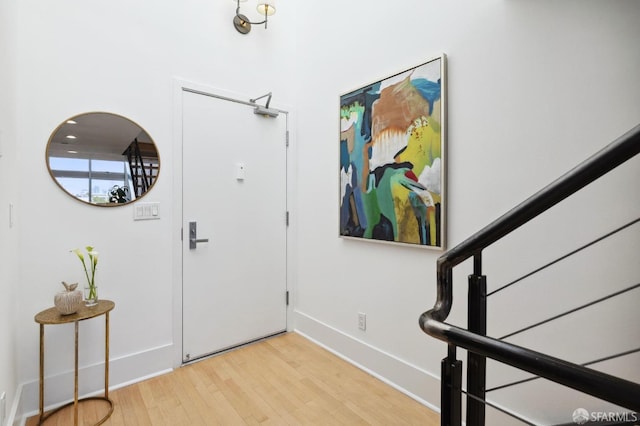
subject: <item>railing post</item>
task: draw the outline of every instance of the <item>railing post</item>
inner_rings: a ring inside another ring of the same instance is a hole
[[[466,426],[483,426],[485,423],[485,404],[484,404],[486,385],[486,359],[484,356],[468,351],[467,356],[467,401]],[[486,276],[482,275],[482,262],[481,253],[474,255],[474,274],[468,277],[469,282],[468,303],[468,330],[479,335],[486,336]]]
[[[461,420],[462,361],[456,359],[456,345],[448,344],[448,356],[442,360],[441,365],[441,426],[461,426]]]

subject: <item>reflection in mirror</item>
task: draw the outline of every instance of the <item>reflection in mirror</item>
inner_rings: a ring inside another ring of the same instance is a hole
[[[63,190],[75,198],[90,204],[104,206],[117,206],[137,200],[148,192],[158,178],[160,163],[156,146],[147,132],[138,125],[127,118],[114,114],[102,112],[94,112],[74,116],[60,124],[53,132],[48,143],[46,153],[47,166],[52,177]]]

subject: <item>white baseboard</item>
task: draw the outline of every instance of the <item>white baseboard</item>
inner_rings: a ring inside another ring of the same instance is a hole
[[[113,390],[162,374],[172,371],[173,345],[168,344],[154,348],[116,358],[111,358],[109,364],[109,390]],[[37,379],[20,385],[16,394],[16,400],[7,424],[17,426],[15,422],[20,421],[19,425],[23,425],[27,418],[37,414],[39,409],[39,383]],[[45,411],[73,400],[73,371],[66,371],[52,376],[45,377]],[[98,395],[103,394],[104,380],[104,362],[81,368],[79,372],[79,397]]]
[[[439,413],[440,387],[440,378],[425,370],[330,326],[299,311],[294,311],[294,331],[391,386],[434,411]],[[110,360],[110,391],[171,371],[174,349],[172,343]],[[18,388],[13,406],[8,418],[7,425],[20,426],[30,417],[38,413],[38,380],[22,383]],[[73,397],[73,371],[68,371],[45,378],[45,410],[71,401]],[[80,375],[79,392],[82,397],[102,393],[104,362],[81,368]]]
[[[23,388],[23,384],[19,384],[14,395],[14,399],[11,406],[5,425],[8,426],[24,426],[26,419],[22,418],[22,416],[17,416],[17,413],[22,413],[21,406],[21,397]],[[20,421],[16,424],[16,418]]]
[[[294,311],[294,331],[326,349],[334,354],[391,386],[434,411],[440,414],[440,378],[425,370],[343,332],[310,316],[298,311]],[[494,409],[488,409],[486,423],[495,426],[505,426],[514,424],[514,419]],[[531,422],[531,424],[537,424],[525,416],[506,407],[502,404],[491,401],[494,405],[503,410]],[[465,425],[464,416],[466,403],[463,396],[463,420],[461,424]]]
[[[429,372],[371,345],[330,326],[299,311],[294,311],[294,331],[298,333],[350,363],[384,382],[434,411],[439,413],[440,389],[440,379]]]

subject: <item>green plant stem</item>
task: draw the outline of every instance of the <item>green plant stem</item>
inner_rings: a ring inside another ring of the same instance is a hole
[[[88,271],[83,261],[83,265],[84,267],[85,273],[90,290],[94,285],[92,280],[90,280],[89,276]]]

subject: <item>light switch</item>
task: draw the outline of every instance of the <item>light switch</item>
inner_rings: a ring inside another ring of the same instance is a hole
[[[241,181],[245,179],[245,167],[244,163],[237,163],[236,166],[236,179],[239,181]]]
[[[144,203],[136,202],[134,209],[134,220],[143,220],[160,219],[159,202],[152,202]]]

